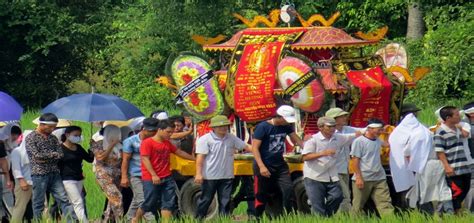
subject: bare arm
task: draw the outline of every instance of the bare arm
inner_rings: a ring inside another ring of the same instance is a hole
[[[206,154],[197,154],[196,165],[196,170],[195,183],[200,184],[202,184],[203,181],[202,170],[203,163],[205,159]]]
[[[151,162],[149,158],[149,156],[141,156],[141,159],[143,164],[152,177],[157,177],[157,175],[152,166]]]
[[[122,154],[121,172],[121,180],[120,185],[123,187],[128,187],[129,185],[128,175],[129,163],[132,156],[132,154],[124,152]]]
[[[108,159],[109,155],[110,154],[114,147],[118,142],[118,140],[117,140],[108,145],[108,146],[105,150],[101,151],[97,151],[95,155],[97,160],[102,161],[104,161]]]
[[[270,177],[271,174],[263,162],[261,158],[261,155],[259,151],[260,146],[262,141],[257,139],[253,139],[252,142],[252,152],[254,156],[254,158],[258,166],[260,171],[260,175],[264,176],[265,177]]]
[[[301,147],[302,149],[304,146],[304,141],[294,132],[290,134],[290,138],[293,143]]]
[[[254,156],[254,158],[256,162],[259,167],[260,168],[265,167],[265,166],[261,158],[261,156],[259,150],[259,149],[261,145],[261,140],[255,139],[253,139],[252,142],[252,149],[251,149]]]
[[[321,157],[334,155],[336,152],[336,150],[334,149],[327,149],[319,152],[304,154],[303,157],[303,161],[307,161],[320,158]]]
[[[193,129],[191,128],[190,128],[186,131],[174,133],[171,135],[171,139],[180,139],[189,135],[193,133]]]
[[[244,151],[251,153],[252,153],[253,149],[252,151],[252,146],[248,144],[247,144],[245,148],[244,147]]]
[[[191,155],[187,153],[180,149],[177,149],[175,153],[178,156],[185,159],[192,160],[194,161],[195,159],[196,161],[195,157],[194,157]]]
[[[441,161],[445,169],[446,175],[449,176],[453,176],[454,174],[454,170],[449,164],[447,160],[446,156],[444,152],[437,152],[438,159]]]
[[[360,166],[360,158],[356,157],[353,157],[352,160],[353,167],[354,173],[356,179],[355,183],[356,183],[357,188],[362,189],[364,188],[364,181],[361,173]]]

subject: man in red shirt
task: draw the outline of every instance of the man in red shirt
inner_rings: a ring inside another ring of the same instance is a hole
[[[191,160],[195,160],[195,158],[171,144],[169,140],[174,131],[174,123],[168,120],[161,120],[158,125],[158,131],[153,137],[145,139],[140,146],[142,177],[145,200],[142,205],[137,211],[133,222],[139,222],[145,212],[153,212],[159,208],[161,209],[161,216],[166,221],[170,219],[175,205],[175,182],[171,175],[170,164],[170,154],[173,153],[180,157]],[[161,203],[161,207],[157,207],[159,203]]]

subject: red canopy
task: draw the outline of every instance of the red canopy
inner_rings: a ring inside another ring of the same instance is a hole
[[[308,50],[311,49],[324,49],[348,47],[360,47],[377,43],[379,40],[363,40],[354,38],[341,29],[333,27],[324,27],[318,26],[316,27],[307,27],[273,28],[249,28],[244,30],[250,30],[257,35],[259,31],[266,32],[273,30],[277,30],[286,29],[291,30],[293,29],[304,30],[303,35],[294,43],[290,45],[292,49]],[[218,44],[205,45],[202,49],[209,51],[233,51],[244,31],[239,31],[230,39],[224,43]]]

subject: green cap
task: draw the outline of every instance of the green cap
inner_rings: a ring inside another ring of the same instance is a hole
[[[337,118],[337,117],[345,115],[349,115],[349,113],[341,109],[342,108],[334,107],[336,108],[332,108],[328,110],[325,114],[325,116],[333,118]]]
[[[227,117],[223,115],[218,115],[214,117],[210,120],[210,127],[215,127],[231,125],[231,123]]]

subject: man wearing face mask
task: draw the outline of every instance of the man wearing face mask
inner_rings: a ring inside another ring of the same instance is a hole
[[[84,222],[88,222],[85,212],[85,202],[82,195],[84,178],[82,168],[82,161],[84,160],[87,162],[92,163],[94,158],[87,152],[84,149],[80,144],[82,140],[82,129],[77,126],[70,126],[65,129],[64,133],[61,137],[62,145],[61,145],[64,156],[59,163],[59,167],[63,184],[67,193],[69,200],[72,204],[79,221]]]
[[[67,219],[68,222],[74,222],[76,219],[73,209],[68,200],[68,198],[61,179],[58,163],[63,157],[64,155],[59,142],[57,138],[51,134],[55,128],[58,122],[58,118],[53,113],[45,113],[40,118],[39,125],[36,130],[26,137],[26,149],[31,165],[31,172],[33,184],[33,197],[32,197],[34,217],[37,221],[41,219],[44,208],[46,191],[49,191],[59,203],[63,214],[63,219]]]

